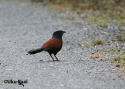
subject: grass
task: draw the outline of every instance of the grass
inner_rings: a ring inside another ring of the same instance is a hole
[[[116,47],[106,50],[97,50],[98,53],[104,54],[111,53],[109,54],[119,53],[120,51],[118,47]]]
[[[93,45],[103,45],[104,43],[104,41],[100,40],[94,40],[90,43]]]
[[[97,45],[103,45],[104,43],[104,41],[102,40],[93,40],[90,42],[85,42],[81,44],[78,45],[82,46],[86,46]]]
[[[123,24],[121,23],[125,23],[125,1],[123,0],[30,0],[33,2],[41,2],[46,5],[50,6],[51,8],[52,9],[56,11],[71,11],[79,13],[83,15],[83,18],[85,18],[92,24],[96,24],[102,27],[106,27],[107,25],[107,23],[112,22],[117,24],[118,25]]]
[[[75,16],[71,16],[71,17],[64,18],[67,20],[73,21],[77,19],[76,18]]]
[[[125,35],[119,34],[116,36],[117,41],[125,41]]]
[[[100,58],[104,56],[103,54],[99,53],[94,53],[90,55],[89,54],[88,58],[93,58],[91,59],[96,58]]]
[[[124,66],[125,68],[125,56],[117,56],[113,58],[112,57],[111,62],[116,63],[116,67],[123,67]]]
[[[88,58],[100,58],[104,56],[104,55],[109,53],[112,54],[118,53],[116,54],[120,53],[120,51],[118,47],[114,47],[114,48],[106,50],[97,50],[93,52],[93,53],[88,56]]]

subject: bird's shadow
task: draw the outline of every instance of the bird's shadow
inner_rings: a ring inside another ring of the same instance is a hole
[[[43,61],[44,60],[40,60],[38,61],[43,63],[46,62],[60,62],[60,60],[56,61],[58,60],[53,60],[55,61],[51,60]]]
[[[56,63],[69,62],[80,62],[84,60],[57,60],[59,61],[55,60],[54,61],[52,60],[43,61],[45,60],[39,60],[40,63],[49,63],[49,62],[53,63],[51,62]]]

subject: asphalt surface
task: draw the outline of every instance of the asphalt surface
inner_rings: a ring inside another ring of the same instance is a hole
[[[0,89],[125,89],[125,77],[120,75],[117,71],[121,68],[116,67],[110,62],[111,54],[107,54],[101,58],[93,58],[91,59],[86,56],[90,55],[94,50],[105,49],[109,49],[118,46],[120,46],[122,50],[124,48],[124,44],[119,44],[111,40],[114,34],[119,32],[119,28],[112,24],[110,24],[105,28],[99,28],[95,25],[91,25],[84,19],[77,15],[69,12],[55,12],[51,11],[46,7],[39,4],[34,4],[28,1],[24,0],[0,0]],[[43,52],[35,55],[26,55],[28,50],[38,48],[47,40],[51,37],[53,32],[59,30],[63,30],[67,32],[63,36],[63,46],[61,51],[57,55],[60,61],[54,63],[51,58],[47,52]],[[78,45],[84,42],[89,42],[96,39],[100,39],[105,40],[105,44],[102,46],[94,46],[82,47]],[[76,17],[76,20],[68,20],[69,17]],[[116,55],[118,54],[113,54]]]

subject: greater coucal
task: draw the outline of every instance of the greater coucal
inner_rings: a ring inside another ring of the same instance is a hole
[[[52,53],[54,55],[57,61],[58,61],[58,58],[56,56],[57,53],[61,50],[63,42],[62,41],[62,36],[64,32],[65,34],[65,31],[64,31],[58,30],[60,31],[55,31],[53,34],[52,38],[51,38],[43,44],[40,48],[28,51],[29,54],[34,54],[38,53],[42,51],[47,51],[53,60],[54,62],[54,58],[52,57]]]

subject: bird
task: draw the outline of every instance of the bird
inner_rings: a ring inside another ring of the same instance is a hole
[[[50,56],[53,60],[54,61],[55,61],[53,57],[52,58],[52,53],[55,57],[57,62],[58,61],[59,61],[57,57],[56,58],[56,54],[61,50],[63,44],[62,37],[64,33],[67,33],[65,31],[59,30],[57,31],[56,31],[53,33],[52,38],[51,38],[47,41],[44,43],[43,44],[40,48],[35,49],[28,51],[28,54],[34,54],[39,53],[43,51],[44,51],[48,52]]]

